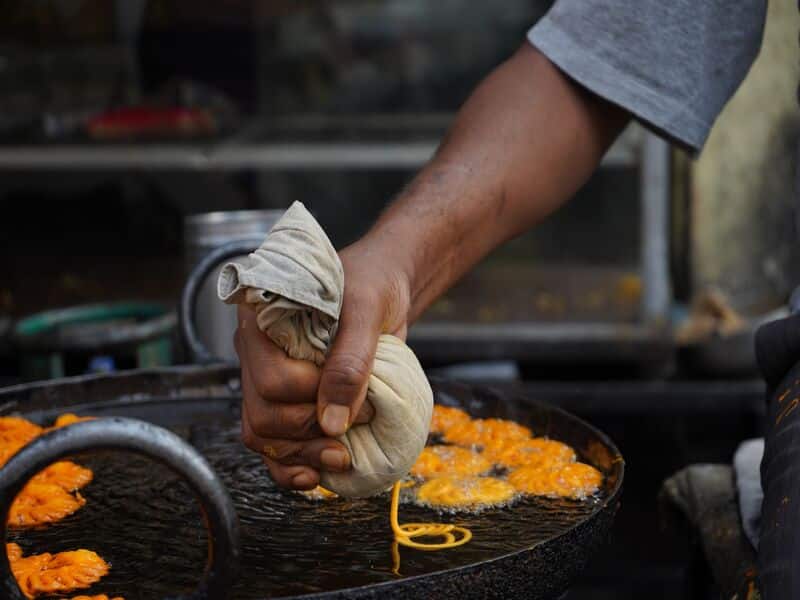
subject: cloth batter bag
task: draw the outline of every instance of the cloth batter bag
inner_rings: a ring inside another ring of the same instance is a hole
[[[256,308],[258,328],[292,358],[312,361],[321,367],[335,335],[343,297],[344,275],[340,259],[322,228],[300,202],[295,202],[273,227],[260,247],[240,263],[232,262],[223,267],[218,283],[218,296],[227,303],[248,303]],[[352,469],[344,473],[322,472],[320,485],[344,497],[367,497],[381,492],[406,475],[425,445],[429,430],[433,406],[432,390],[415,355],[403,341],[391,335],[381,335],[378,342],[377,351],[368,385],[367,398],[376,412],[370,423],[353,426],[338,440],[346,446],[351,456]]]

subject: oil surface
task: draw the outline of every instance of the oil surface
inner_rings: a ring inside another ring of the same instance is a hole
[[[402,504],[400,522],[421,521],[452,522],[472,529],[474,539],[464,546],[435,553],[400,547],[397,574],[389,518],[389,495],[354,501],[339,499],[317,501],[276,487],[269,478],[259,457],[240,445],[238,423],[195,426],[177,430],[205,455],[230,491],[242,525],[243,565],[232,597],[245,600],[295,595],[361,586],[480,562],[543,542],[565,531],[598,509],[598,499],[580,501],[522,498],[509,507],[488,509],[476,514],[444,514],[409,504]],[[96,454],[79,457],[79,462],[94,469],[95,479],[83,492],[88,504],[69,519],[42,530],[13,533],[9,540],[21,543],[25,553],[83,548],[95,550],[112,564],[111,573],[90,592],[124,595],[127,600],[152,600],[192,589],[203,573],[207,540],[197,504],[186,486],[172,474],[149,461],[125,454]]]

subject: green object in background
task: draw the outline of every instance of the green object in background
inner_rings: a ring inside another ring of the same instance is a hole
[[[85,373],[85,367],[93,356],[106,355],[113,357],[116,363],[141,368],[164,366],[172,363],[172,337],[177,321],[176,315],[159,304],[130,302],[122,303],[86,305],[37,313],[18,321],[14,328],[14,340],[20,354],[22,375],[27,379],[45,379]],[[75,365],[83,365],[74,374]]]

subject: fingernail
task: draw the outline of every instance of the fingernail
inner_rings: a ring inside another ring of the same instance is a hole
[[[313,486],[314,482],[312,478],[308,473],[302,472],[292,478],[292,483],[294,487],[299,488],[308,488]]]
[[[323,466],[331,470],[344,471],[349,467],[349,457],[346,452],[338,449],[330,448],[326,448],[320,454],[320,461]]]
[[[349,408],[343,405],[329,404],[324,410],[322,416],[321,425],[327,434],[333,436],[342,435],[347,431],[349,418]]]

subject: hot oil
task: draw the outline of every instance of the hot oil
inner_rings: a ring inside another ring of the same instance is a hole
[[[561,534],[597,510],[597,498],[583,501],[519,498],[503,507],[488,507],[476,512],[439,512],[405,502],[400,506],[400,522],[448,521],[471,529],[474,538],[465,546],[436,552],[425,552],[403,547],[393,556],[393,540],[389,522],[389,494],[362,500],[331,499],[315,500],[274,487],[259,457],[241,446],[237,423],[180,430],[208,459],[231,493],[242,526],[243,560],[240,577],[233,592],[233,598],[250,599],[294,595],[368,585],[479,562],[531,546]],[[201,576],[205,560],[207,538],[196,502],[186,486],[170,473],[151,462],[124,454],[98,454],[80,458],[80,462],[95,470],[95,479],[83,492],[88,505],[63,522],[38,531],[15,532],[11,540],[20,542],[26,553],[85,547],[96,551],[113,565],[110,574],[88,592],[124,595],[127,600],[159,598],[191,589]]]

